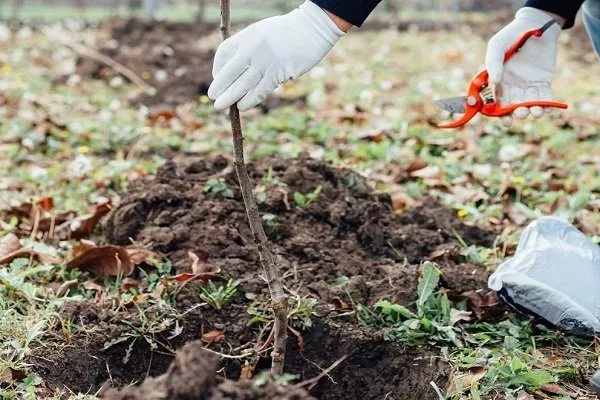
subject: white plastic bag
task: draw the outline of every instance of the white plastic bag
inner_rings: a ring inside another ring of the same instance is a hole
[[[536,317],[542,322],[548,323],[572,334],[587,336],[600,331],[600,247],[567,222],[554,217],[543,217],[532,222],[524,231],[521,237],[514,257],[504,262],[489,279],[488,284],[506,304],[519,312]]]

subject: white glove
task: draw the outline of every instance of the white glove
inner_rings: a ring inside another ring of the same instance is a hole
[[[533,29],[538,29],[553,18],[549,13],[530,7],[525,7],[518,10],[513,21],[489,40],[485,63],[490,77],[490,82],[496,86],[496,93],[500,104],[513,104],[526,101],[545,100],[552,100],[551,84],[554,77],[555,71],[558,38],[562,28],[556,23],[546,31],[541,38],[532,37],[504,66],[503,62],[506,51],[526,32]],[[553,109],[549,108],[534,107],[530,109],[522,107],[515,110],[514,114],[517,118],[524,119],[530,114],[537,119]],[[502,122],[507,126],[512,125],[512,116],[502,118]]]
[[[322,8],[307,0],[300,7],[285,15],[266,19],[251,25],[222,43],[216,53],[213,68],[213,80],[207,95],[215,101],[215,108],[222,111],[237,102],[240,110],[247,110],[257,105],[269,94],[281,84],[299,77],[311,69],[321,60],[344,34]]]

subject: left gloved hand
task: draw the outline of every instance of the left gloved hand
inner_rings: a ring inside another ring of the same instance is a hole
[[[209,97],[214,100],[216,110],[223,110],[237,102],[241,111],[247,110],[255,106],[280,85],[288,81],[299,77],[314,67],[332,48],[344,33],[327,13],[317,5],[308,0],[297,9],[285,15],[269,18],[255,23],[223,42],[219,47],[215,56],[213,71],[214,80],[211,85],[208,92]]]

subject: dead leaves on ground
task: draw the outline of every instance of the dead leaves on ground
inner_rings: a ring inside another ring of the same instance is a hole
[[[126,247],[112,245],[102,246],[97,246],[94,242],[87,240],[82,240],[72,251],[73,259],[67,263],[67,267],[71,269],[77,268],[79,270],[92,273],[98,277],[115,276],[128,276],[132,274],[136,266],[154,259],[156,260],[161,259],[159,255],[146,248],[136,244]]]
[[[77,250],[77,254],[72,260],[67,263],[67,266],[70,270],[76,268],[82,271],[90,272],[99,277],[112,276],[127,276],[131,275],[134,269],[134,265],[126,249],[118,246],[102,246],[98,247],[94,246],[84,245],[85,249],[80,249],[82,244],[74,249],[74,253]]]
[[[166,280],[171,282],[186,283],[192,281],[199,280],[203,282],[207,282],[221,272],[219,268],[206,262],[209,256],[205,253],[200,253],[200,256],[192,252],[188,252],[188,255],[190,262],[191,273],[182,273],[169,277],[165,277]]]
[[[112,204],[110,200],[106,200],[100,203],[92,205],[88,208],[87,213],[83,215],[78,215],[76,211],[55,212],[54,199],[46,197],[34,202],[24,203],[8,209],[6,213],[10,216],[17,217],[20,223],[18,227],[22,230],[29,233],[39,233],[46,234],[50,237],[62,240],[69,239],[80,239],[89,236],[100,221],[112,209]]]
[[[453,397],[461,394],[465,392],[478,382],[484,377],[487,372],[485,368],[481,367],[475,367],[463,372],[453,373],[451,374],[447,391],[449,397]]]
[[[41,263],[54,265],[62,263],[60,259],[44,253],[35,250],[31,248],[26,248],[22,246],[18,237],[14,233],[9,233],[0,240],[0,265],[7,264],[18,258],[32,258]]]

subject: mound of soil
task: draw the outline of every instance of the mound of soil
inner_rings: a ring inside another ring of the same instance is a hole
[[[217,31],[216,25],[204,23],[180,23],[133,19],[116,24],[112,30],[112,40],[99,50],[103,54],[126,66],[158,90],[154,96],[145,96],[138,99],[142,103],[149,105],[165,104],[172,105],[182,104],[207,93],[212,77],[212,64],[214,52],[203,47],[200,42],[202,38]],[[117,73],[103,63],[85,57],[78,59],[78,74],[101,79],[110,79]]]
[[[129,387],[119,392],[113,390],[106,393],[103,398],[113,400],[186,400],[196,399],[209,400],[244,399],[269,400],[273,399],[292,400],[307,400],[315,399],[302,389],[276,385],[272,383],[258,384],[254,381],[243,380],[236,382],[227,380],[217,385],[216,371],[218,366],[219,357],[205,350],[202,342],[193,342],[184,346],[179,352],[166,373],[156,378],[150,378],[138,387]]]
[[[429,381],[445,387],[450,369],[439,357],[436,349],[385,342],[380,331],[359,324],[355,316],[347,313],[354,302],[370,305],[381,299],[407,304],[415,300],[420,262],[434,256],[444,274],[444,285],[457,293],[486,288],[488,274],[480,267],[466,263],[459,256],[458,234],[468,243],[491,247],[495,235],[490,231],[462,224],[452,212],[430,198],[421,206],[399,215],[395,213],[389,195],[374,192],[364,178],[350,170],[337,168],[321,161],[303,157],[292,160],[270,159],[249,165],[250,175],[258,185],[256,191],[272,250],[285,277],[285,285],[299,297],[317,299],[316,312],[301,339],[290,338],[285,371],[298,375],[300,381],[313,378],[339,359],[344,359],[334,370],[311,389],[311,394],[322,399],[423,399],[436,398]],[[178,348],[212,330],[223,331],[224,339],[210,347],[227,354],[238,348],[259,347],[269,334],[248,326],[250,298],[266,298],[267,292],[232,164],[226,157],[195,158],[169,163],[160,169],[155,178],[135,183],[110,215],[103,229],[106,240],[113,244],[143,243],[172,260],[176,274],[190,271],[189,252],[193,252],[221,271],[219,279],[237,279],[241,282],[236,296],[220,311],[210,307],[193,307],[202,302],[198,283],[188,283],[177,292],[177,306],[185,315],[183,333],[175,338],[161,337],[171,348]],[[64,349],[54,358],[45,353],[36,358],[36,369],[45,380],[55,385],[62,383],[78,391],[96,390],[108,379],[116,386],[166,372],[169,355],[151,352],[148,344],[141,339],[132,348],[126,342],[103,348],[107,339],[119,337],[125,317],[132,325],[131,316],[114,315],[101,309],[89,311],[89,303],[77,303],[62,308],[62,316],[88,326],[85,342]],[[244,365],[242,360],[224,359],[221,363],[222,372],[228,379],[239,379]],[[307,195],[319,187],[321,191],[311,204],[301,207],[294,200],[300,193]],[[268,367],[269,359],[259,359],[253,366],[255,373]],[[91,327],[98,329],[98,338],[90,337]],[[164,388],[164,377],[151,381]],[[73,366],[67,362],[73,357],[81,357]],[[129,365],[123,361],[123,355],[130,352]],[[332,282],[346,281],[344,286]]]

